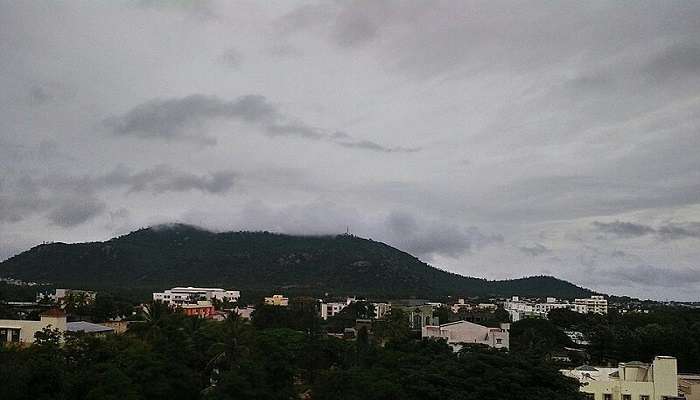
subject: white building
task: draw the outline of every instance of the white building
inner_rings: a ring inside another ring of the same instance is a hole
[[[678,395],[678,385],[677,362],[674,357],[662,356],[657,356],[651,364],[642,363],[637,361],[621,363],[615,368],[603,367],[581,366],[571,370],[561,370],[563,375],[577,379],[582,385],[579,390],[584,392],[588,400],[658,400],[675,399]]]
[[[233,302],[237,301],[240,297],[240,291],[226,290],[219,288],[180,287],[176,287],[174,288],[157,293],[153,293],[153,301],[160,301],[172,305],[180,305],[188,303],[195,303],[199,300],[206,300],[210,301],[214,299]]]
[[[602,296],[594,296],[584,299],[575,299],[574,304],[567,301],[560,301],[552,297],[547,297],[545,302],[539,302],[528,300],[521,300],[518,296],[514,296],[509,300],[507,300],[503,303],[505,311],[509,313],[511,321],[515,322],[524,318],[547,318],[547,314],[554,309],[568,309],[572,311],[584,314],[590,313],[607,314],[608,310],[607,300]]]
[[[342,311],[346,307],[351,303],[348,298],[348,301],[344,302],[337,302],[321,303],[320,308],[320,316],[323,320],[327,320],[328,318],[336,315]]]
[[[501,324],[501,328],[491,328],[465,321],[459,321],[440,325],[430,325],[422,327],[421,332],[423,338],[441,338],[446,339],[448,344],[456,351],[460,350],[464,344],[481,344],[496,348],[509,348],[509,324]]]
[[[325,320],[338,314],[349,305],[359,300],[355,297],[347,297],[345,302],[330,302],[326,303],[322,302],[320,304],[320,317]],[[391,309],[391,304],[383,302],[372,302],[371,305],[373,306],[374,314],[371,318],[378,319],[384,319]]]
[[[574,303],[576,308],[573,310],[581,313],[585,313],[608,314],[608,301],[602,296],[598,295],[594,295],[588,298],[575,299]]]
[[[33,343],[35,339],[34,335],[45,328],[54,329],[58,329],[61,333],[65,332],[67,327],[66,315],[61,309],[52,309],[40,314],[40,321],[28,320],[0,320],[0,346],[6,343],[29,344]]]

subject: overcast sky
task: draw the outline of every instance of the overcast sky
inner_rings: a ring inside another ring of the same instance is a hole
[[[216,230],[261,230],[308,234],[352,233],[388,243],[449,271],[490,279],[549,274],[607,293],[658,299],[700,300],[700,2],[664,1],[645,2],[367,1],[210,1],[56,2],[0,0],[0,260],[43,242],[102,240],[153,224],[181,221]]]

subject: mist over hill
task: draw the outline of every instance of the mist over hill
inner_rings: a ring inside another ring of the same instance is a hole
[[[60,243],[42,244],[0,263],[0,276],[18,278],[26,281],[49,282],[57,286],[118,290],[122,288],[147,290],[182,285],[217,286],[252,291],[283,291],[313,294],[325,293],[366,295],[380,297],[415,296],[464,296],[507,295],[573,297],[591,295],[591,291],[549,276],[538,276],[511,280],[495,281],[463,276],[432,267],[413,256],[383,243],[349,235],[327,236],[297,236],[263,232],[228,232],[216,233],[188,225],[170,224],[141,229],[109,241],[71,244]]]

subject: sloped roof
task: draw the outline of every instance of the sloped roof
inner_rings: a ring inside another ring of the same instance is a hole
[[[575,368],[575,370],[579,371],[583,371],[598,372],[599,370],[591,366],[587,365],[582,365],[580,366]]]
[[[78,321],[76,322],[71,322],[67,323],[66,330],[70,332],[100,333],[105,333],[114,332],[114,329],[103,325],[97,324],[92,323],[84,321]]]

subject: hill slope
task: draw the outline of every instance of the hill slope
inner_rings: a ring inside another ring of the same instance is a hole
[[[490,281],[453,274],[427,265],[411,255],[379,242],[346,235],[318,237],[294,236],[261,232],[236,232],[214,233],[186,225],[170,225],[144,229],[104,242],[71,244],[57,243],[40,245],[0,263],[0,276],[43,282],[69,287],[153,289],[181,285],[217,286],[258,291],[282,289],[293,292],[362,294],[379,296],[500,295],[520,294],[524,295],[569,297],[590,295],[590,291],[551,277],[534,277],[503,281]]]

